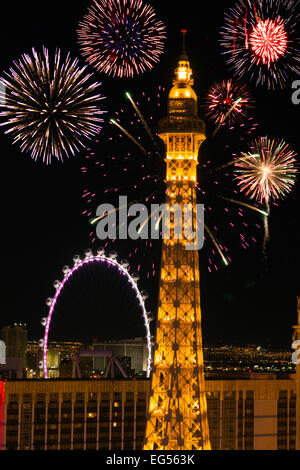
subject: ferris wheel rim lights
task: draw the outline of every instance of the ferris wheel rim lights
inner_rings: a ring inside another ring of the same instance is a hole
[[[126,276],[127,280],[133,289],[134,289],[141,308],[146,330],[147,349],[148,349],[147,367],[146,376],[150,377],[151,367],[152,337],[150,331],[150,323],[152,319],[145,306],[146,297],[139,288],[136,279],[128,272],[127,267],[123,264],[118,262],[115,257],[115,253],[111,256],[106,256],[103,252],[99,251],[97,255],[94,255],[90,249],[85,255],[85,259],[82,259],[76,254],[76,261],[73,257],[74,264],[73,267],[66,270],[67,266],[63,267],[64,277],[62,281],[55,281],[56,294],[53,298],[48,298],[46,302],[49,307],[49,312],[47,317],[42,319],[42,324],[45,328],[44,337],[39,343],[43,350],[43,365],[44,377],[48,378],[47,356],[48,344],[48,338],[52,316],[54,312],[57,301],[65,285],[77,270],[90,263],[101,262],[116,267],[121,274]]]

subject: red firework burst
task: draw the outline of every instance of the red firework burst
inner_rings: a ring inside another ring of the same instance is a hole
[[[231,125],[241,120],[246,117],[248,109],[252,107],[253,100],[247,87],[243,84],[237,81],[230,79],[228,79],[212,85],[208,93],[206,101],[206,115],[217,124],[226,124]]]
[[[261,63],[264,64],[270,64],[277,61],[280,57],[284,55],[287,49],[288,41],[288,37],[282,18],[274,20],[268,19],[264,21],[259,21],[256,26],[253,27],[249,40],[252,50],[255,55],[257,64]]]
[[[287,81],[300,73],[299,25],[300,15],[300,0],[237,0],[236,5],[225,14],[225,23],[221,31],[222,38],[221,43],[226,62],[236,77],[248,80],[256,85],[266,86],[270,89],[281,88],[285,87]]]

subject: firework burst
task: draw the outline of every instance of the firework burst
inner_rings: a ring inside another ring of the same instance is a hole
[[[292,74],[300,74],[300,57],[299,38],[297,30],[297,24],[300,18],[300,0],[239,0],[236,4],[225,16],[225,23],[221,32],[222,36],[221,43],[227,64],[237,77],[247,76],[256,85],[265,85],[272,90],[278,87],[283,88],[286,82]]]
[[[258,65],[262,64],[270,66],[270,64],[278,61],[285,54],[288,43],[288,37],[282,19],[271,20],[267,19],[267,20],[258,22],[251,32],[249,38],[250,47],[254,54],[256,64]]]
[[[250,150],[246,153],[242,153],[241,157],[237,159],[235,163],[236,171],[236,178],[241,191],[251,198],[256,200],[260,203],[266,204],[267,213],[264,217],[264,221],[265,235],[263,249],[265,255],[266,253],[266,245],[269,238],[269,227],[268,220],[270,213],[270,203],[271,199],[275,200],[283,197],[289,193],[294,186],[297,172],[296,159],[297,155],[289,145],[283,140],[276,139],[272,140],[267,137],[258,137],[250,146]]]
[[[40,53],[33,48],[31,54],[25,54],[18,60],[14,61],[9,71],[4,74],[3,82],[6,88],[6,98],[1,107],[2,126],[6,127],[5,133],[13,136],[13,143],[18,144],[22,152],[29,153],[34,160],[41,159],[49,165],[54,157],[62,162],[64,157],[68,157],[75,154],[85,147],[85,143],[99,133],[103,121],[102,117],[101,102],[103,98],[99,93],[100,83],[94,81],[92,74],[86,73],[86,66],[82,68],[78,65],[78,59],[71,59],[70,54],[63,58],[60,49],[56,50],[53,63],[50,59],[48,50],[44,47]]]
[[[260,137],[250,144],[250,151],[242,154],[235,164],[237,175],[238,184],[243,192],[252,199],[255,199],[261,203],[265,202],[269,202],[271,198],[278,199],[289,193],[292,189],[295,181],[297,170],[295,163],[297,154],[293,150],[285,141],[276,139],[272,140],[266,137]]]
[[[152,68],[159,60],[164,48],[165,32],[165,27],[162,22],[157,19],[154,9],[140,0],[94,0],[83,20],[79,25],[78,38],[82,54],[88,62],[99,71],[115,77],[132,77]]]
[[[212,120],[216,124],[221,125],[225,122],[229,127],[241,121],[246,118],[248,110],[253,107],[253,101],[249,90],[246,85],[231,79],[224,80],[219,83],[214,83],[209,90],[205,104],[207,117]]]

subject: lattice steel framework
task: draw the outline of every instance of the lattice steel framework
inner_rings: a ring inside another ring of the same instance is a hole
[[[187,250],[186,246],[189,241],[185,238],[177,239],[174,229],[174,213],[170,220],[171,238],[163,241],[161,268],[159,302],[151,393],[147,421],[144,450],[210,450],[209,432],[207,418],[207,407],[205,393],[201,322],[199,267],[198,251]],[[179,204],[183,210],[184,204],[193,204],[193,214],[189,221],[196,229],[196,195],[198,151],[206,136],[205,123],[197,116],[197,97],[193,88],[192,72],[184,46],[176,69],[172,88],[169,95],[169,108],[168,117],[160,121],[160,136],[165,143],[167,168],[166,181],[166,204]]]

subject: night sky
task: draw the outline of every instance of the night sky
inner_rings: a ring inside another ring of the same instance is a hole
[[[53,280],[62,278],[61,268],[67,264],[72,265],[73,254],[82,254],[90,246],[88,236],[90,229],[86,218],[82,217],[81,193],[85,186],[80,170],[85,152],[60,164],[55,162],[50,166],[32,161],[29,155],[22,154],[0,128],[2,183],[2,249],[1,258],[2,270],[0,326],[16,322],[28,323],[29,339],[39,339],[44,335],[40,321],[47,313],[45,299],[54,295]],[[299,182],[293,192],[273,210],[270,222],[271,239],[268,251],[268,261],[263,260],[261,242],[247,251],[235,247],[232,254],[233,264],[210,275],[206,269],[207,263],[200,255],[203,320],[203,335],[205,344],[251,343],[290,348],[293,332],[292,327],[296,322],[296,294],[300,295],[299,282]],[[107,119],[111,116],[111,110],[118,108],[125,90],[138,91],[151,89],[153,83],[163,85],[169,90],[180,47],[180,28],[188,28],[188,51],[195,78],[195,90],[201,100],[212,82],[231,77],[222,57],[219,42],[219,31],[223,23],[224,11],[234,5],[233,1],[205,2],[205,9],[201,10],[203,2],[193,1],[186,3],[152,0],[158,15],[166,24],[168,36],[165,52],[160,62],[153,70],[133,80],[115,79],[96,74],[102,83]],[[114,273],[95,268],[77,277],[65,293],[54,320],[50,339],[88,341],[95,337],[102,339],[144,336],[143,325],[130,293]],[[84,61],[79,52],[76,29],[90,2],[86,0],[41,2],[37,0],[7,2],[1,6],[2,26],[1,31],[1,70],[7,70],[13,60],[32,48],[44,45],[53,50],[57,47],[80,58],[82,66]],[[255,119],[259,124],[260,134],[283,137],[300,153],[299,124],[300,107],[291,103],[291,79],[284,90],[273,92],[251,87],[256,102]],[[156,309],[157,281],[143,283],[150,294],[149,309]],[[210,159],[221,158],[215,147],[211,152]],[[158,247],[152,256],[160,259]],[[96,151],[101,154],[101,137]],[[126,247],[122,246],[121,251],[126,258]],[[202,151],[210,153],[207,145]],[[102,132],[110,132],[106,125]]]

